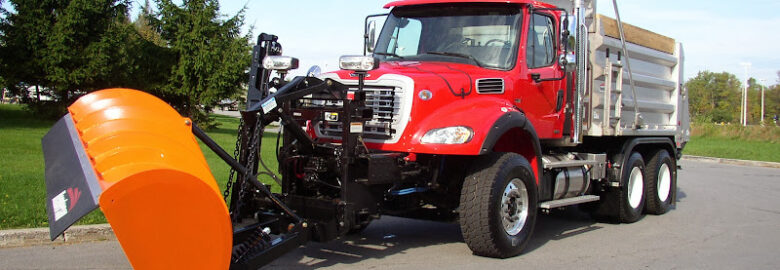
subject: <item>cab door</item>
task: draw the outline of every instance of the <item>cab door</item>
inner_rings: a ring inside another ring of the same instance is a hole
[[[525,49],[525,64],[527,69],[526,78],[521,78],[520,93],[521,97],[516,100],[523,104],[518,104],[530,117],[540,139],[561,138],[563,118],[561,114],[564,100],[564,88],[563,71],[558,65],[558,32],[556,16],[543,10],[529,14]]]

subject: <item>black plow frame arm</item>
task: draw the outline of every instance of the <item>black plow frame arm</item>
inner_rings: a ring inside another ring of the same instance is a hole
[[[295,219],[299,223],[305,221],[296,214],[280,200],[261,182],[257,179],[257,175],[249,173],[249,169],[233,158],[201,129],[197,126],[193,124],[192,129],[193,134],[199,139],[225,162],[235,170],[241,174],[250,176],[250,183],[254,185],[257,189],[270,199],[276,206],[286,214]]]
[[[200,128],[193,123],[191,132],[220,158],[239,174],[247,176],[245,180],[257,189],[261,195],[269,199],[273,206],[291,219],[292,223],[286,233],[282,233],[278,238],[272,239],[269,234],[263,232],[260,223],[234,231],[234,244],[233,257],[231,261],[231,269],[255,269],[269,263],[278,257],[309,241],[311,226],[276,195],[272,193],[266,185],[259,181],[252,169],[253,164],[242,164],[221,147]],[[314,148],[315,142],[287,112],[282,112],[283,105],[305,97],[312,94],[323,93],[339,99],[346,97],[347,86],[329,79],[323,80],[312,77],[297,77],[290,81],[277,86],[277,91],[267,96],[260,101],[255,103],[246,111],[242,112],[245,117],[249,116],[257,119],[255,129],[260,128],[261,132],[271,122],[280,120],[285,130],[295,137],[304,152],[311,152]],[[252,243],[251,249],[244,249],[235,244],[237,238],[246,239]],[[261,142],[257,149],[263,146]]]

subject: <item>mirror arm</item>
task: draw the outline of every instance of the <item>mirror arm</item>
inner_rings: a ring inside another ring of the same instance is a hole
[[[565,79],[565,75],[561,77],[555,78],[548,78],[542,79],[540,78],[540,74],[536,73],[532,73],[531,76],[535,83],[545,82],[550,81],[559,81]]]
[[[561,77],[557,78],[548,78],[542,79],[540,73],[530,73],[530,75],[533,81],[536,83],[551,81],[557,81],[565,79],[565,75]]]

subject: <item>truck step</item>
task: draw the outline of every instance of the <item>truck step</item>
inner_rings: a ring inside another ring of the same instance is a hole
[[[576,167],[588,165],[594,165],[594,166],[599,164],[603,162],[596,160],[566,160],[564,161],[555,161],[545,162],[543,166],[544,166],[544,169],[565,168],[570,167]]]
[[[544,202],[540,203],[539,208],[544,209],[552,209],[572,205],[590,202],[597,201],[601,198],[595,195],[585,195],[583,196],[575,197],[557,200],[549,201]]]

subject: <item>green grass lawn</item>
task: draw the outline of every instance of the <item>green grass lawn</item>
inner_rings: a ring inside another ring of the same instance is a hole
[[[690,142],[687,144],[683,152],[683,154],[723,158],[765,161],[780,162],[780,127],[772,126],[760,127],[762,126],[752,126],[744,127],[737,125],[721,125],[696,123],[692,125],[692,134]]]
[[[0,105],[0,229],[39,227],[47,227],[47,216],[45,210],[44,164],[40,140],[55,122],[40,119],[16,105]],[[780,127],[751,127],[721,126],[709,125],[694,125],[692,138],[686,147],[684,154],[729,158],[780,162]],[[236,130],[239,123],[239,119],[223,116],[213,116],[220,126],[207,132],[214,140],[231,154],[235,146]],[[229,175],[229,167],[201,143],[202,149],[210,167],[222,190]],[[274,149],[276,134],[266,133],[263,138],[263,150],[261,154],[271,170],[276,170],[278,164],[274,155]],[[79,224],[104,223],[105,219],[100,211],[96,211],[82,218]],[[270,178],[260,179],[266,183],[274,183]],[[273,190],[279,192],[279,187],[274,185]]]
[[[44,163],[41,147],[41,139],[51,127],[55,121],[42,120],[37,118],[17,105],[0,104],[0,162],[0,229],[39,227],[48,227],[45,205]],[[235,146],[236,132],[239,121],[236,117],[214,116],[219,127],[206,132],[231,155]],[[206,147],[200,144],[209,165],[222,190],[229,175],[229,167]],[[277,163],[273,149],[275,144],[276,133],[264,133],[262,155],[268,167],[275,171],[277,167]],[[105,219],[99,210],[84,217],[76,224],[87,224],[104,223]],[[267,183],[273,183],[271,179],[260,179]],[[274,186],[275,191],[279,190],[279,186]]]
[[[690,141],[686,146],[683,153],[690,155],[714,157],[734,159],[780,162],[780,143],[765,142],[757,141],[746,141],[737,139],[725,138],[697,137],[692,137]]]

